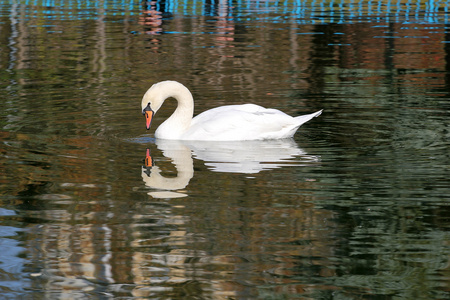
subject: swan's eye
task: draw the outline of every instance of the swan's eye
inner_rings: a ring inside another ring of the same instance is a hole
[[[147,114],[146,113],[146,111],[150,111],[151,109],[151,105],[149,102],[146,107],[142,112],[143,115]]]

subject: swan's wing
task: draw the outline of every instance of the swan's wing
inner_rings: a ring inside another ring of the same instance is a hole
[[[257,105],[251,104],[234,105],[218,107],[204,112],[194,118],[189,129],[183,136],[184,139],[193,140],[220,140],[224,141],[231,140],[243,140],[266,139],[288,137],[291,131],[295,128],[297,123],[294,118],[276,109],[267,109]]]

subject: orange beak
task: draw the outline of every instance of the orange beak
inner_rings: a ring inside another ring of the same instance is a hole
[[[154,112],[151,110],[146,110],[145,113],[146,122],[146,126],[147,130],[150,129],[151,123],[153,118]]]
[[[153,165],[153,160],[150,154],[150,150],[148,149],[147,149],[145,161],[145,166],[148,167],[152,167]]]

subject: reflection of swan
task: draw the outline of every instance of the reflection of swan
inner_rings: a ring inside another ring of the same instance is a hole
[[[300,166],[319,161],[319,157],[308,155],[302,150],[298,148],[296,143],[291,139],[263,141],[206,142],[179,141],[163,140],[159,139],[155,141],[157,146],[162,151],[164,156],[171,159],[177,171],[177,177],[162,177],[160,168],[153,165],[151,158],[147,153],[146,164],[142,170],[142,177],[146,185],[151,188],[159,190],[148,193],[156,198],[165,198],[182,197],[187,195],[179,191],[186,187],[194,174],[192,152],[197,159],[203,160],[210,169],[217,172],[227,172],[253,174],[265,170],[287,166]]]
[[[169,192],[171,191],[183,189],[187,186],[194,173],[193,166],[193,161],[190,149],[178,142],[165,140],[161,140],[157,142],[158,148],[163,151],[163,155],[171,159],[177,171],[177,177],[163,177],[161,174],[161,169],[153,164],[152,159],[149,155],[149,151],[147,151],[146,164],[142,169],[142,177],[146,185],[150,188],[164,190],[151,192],[149,194],[156,198],[168,198],[183,197],[188,195],[178,192]]]
[[[301,166],[313,162],[319,161],[318,157],[306,154],[304,151],[298,148],[296,143],[291,139],[282,139],[278,140],[252,141],[216,142],[194,142],[184,141],[185,145],[192,149],[195,157],[204,161],[206,166],[210,167],[211,170],[219,172],[252,173],[257,173],[261,171],[286,166]]]
[[[145,94],[142,100],[142,111],[146,118],[146,126],[149,130],[154,113],[156,113],[167,98],[172,97],[178,101],[178,105],[174,113],[162,124],[158,128],[155,133],[156,138],[176,140],[234,141],[239,140],[250,140],[279,139],[292,137],[300,126],[314,117],[319,116],[322,111],[296,117],[292,117],[276,109],[267,109],[257,105],[251,104],[222,106],[204,112],[193,118],[193,98],[189,90],[183,85],[175,81],[163,81],[152,86]]]

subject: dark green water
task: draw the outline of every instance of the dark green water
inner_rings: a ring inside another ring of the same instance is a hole
[[[309,1],[150,2],[0,1],[0,299],[413,299],[450,299],[450,159],[449,154],[450,32],[447,2],[364,2]],[[293,139],[280,141],[220,143],[170,142],[154,140],[154,129],[172,113],[176,103],[166,102],[148,133],[139,107],[142,96],[153,83],[169,79],[182,82],[194,93],[196,114],[219,105],[250,103],[276,108],[294,116],[324,109],[323,114],[302,126]],[[153,168],[143,167],[147,149],[153,160]]]

